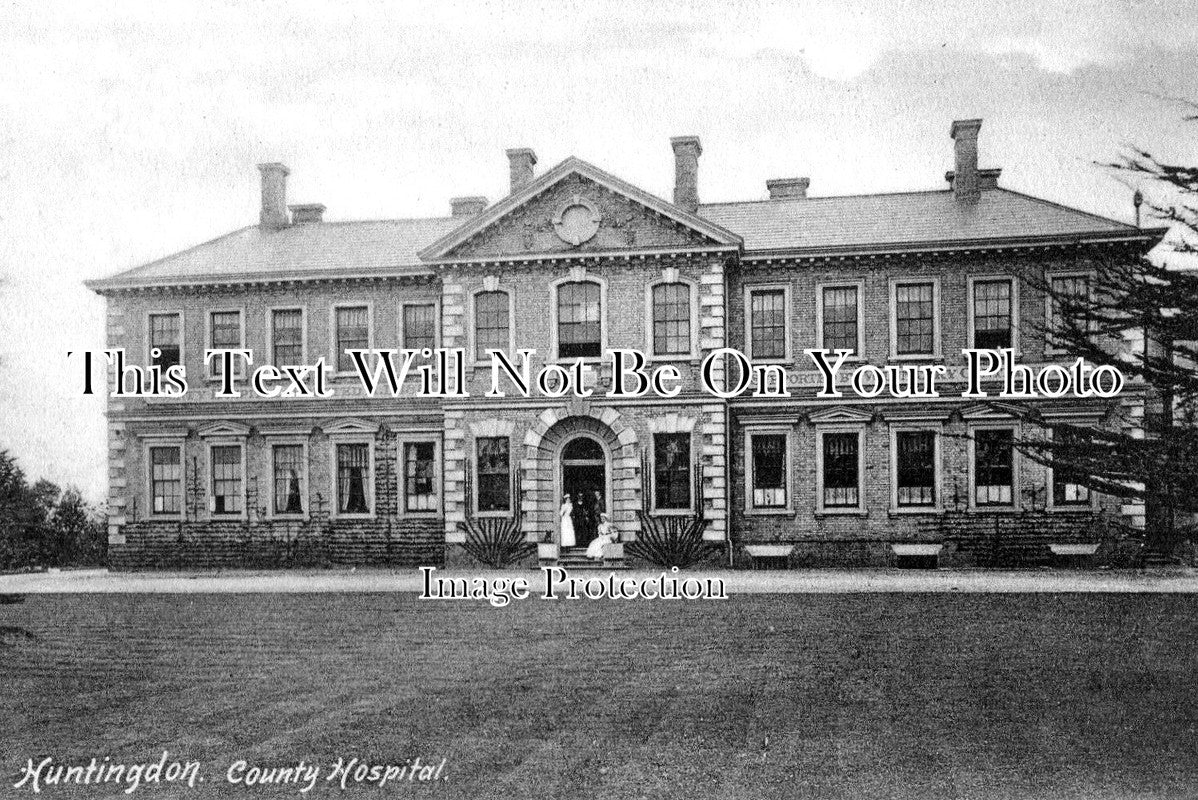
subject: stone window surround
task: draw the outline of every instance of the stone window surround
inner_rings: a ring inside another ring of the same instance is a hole
[[[916,361],[942,359],[942,319],[941,284],[939,276],[927,276],[911,275],[902,277],[890,277],[889,282],[889,303],[888,307],[889,327],[889,342],[888,355],[890,360],[895,361],[909,360]],[[931,318],[933,322],[933,351],[929,353],[897,354],[897,313],[896,290],[899,285],[917,285],[920,284],[931,284],[933,288],[933,305]]]
[[[340,354],[338,346],[337,313],[339,309],[365,307],[367,311],[367,349],[373,349],[375,345],[374,320],[374,306],[371,300],[364,299],[360,301],[345,300],[336,302],[330,305],[329,316],[329,351],[331,359],[330,368],[334,378],[356,375],[354,370],[343,371],[339,369]],[[305,313],[305,326],[304,331],[305,339],[307,334]],[[307,349],[305,340],[305,354]]]
[[[1005,279],[1010,285],[1011,347],[1014,351],[1017,358],[1021,356],[1020,343],[1020,309],[1019,282],[1012,274],[998,274],[972,275],[967,278],[967,301],[966,305],[967,317],[966,325],[967,347],[971,348],[975,347],[974,341],[975,331],[975,284],[979,282],[996,282]]]
[[[793,453],[794,431],[792,426],[769,423],[747,423],[743,425],[744,447],[743,451],[744,469],[744,514],[755,516],[793,516],[795,512],[794,498]],[[783,506],[773,507],[756,507],[753,502],[753,485],[752,438],[758,435],[784,435],[784,452],[786,456],[786,463],[783,467],[786,502]]]
[[[246,345],[246,332],[245,328],[246,314],[244,306],[240,307],[230,306],[207,308],[204,318],[204,340],[206,349],[213,347],[212,338],[212,319],[214,315],[226,313],[237,313],[239,318],[239,329],[240,335],[238,347],[244,349]],[[221,379],[215,372],[215,365],[218,359],[214,358],[204,366],[204,375],[209,382],[217,382]],[[234,359],[233,373],[238,378],[244,377],[245,363],[243,359]]]
[[[846,361],[861,361],[866,359],[864,310],[865,304],[865,279],[848,279],[822,282],[816,283],[815,290],[816,313],[815,318],[815,340],[817,349],[824,349],[824,289],[855,288],[857,293],[857,345],[852,355],[848,357]]]

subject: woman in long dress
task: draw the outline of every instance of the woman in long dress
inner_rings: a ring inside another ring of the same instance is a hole
[[[572,517],[573,505],[570,495],[566,494],[563,498],[563,503],[560,509],[560,547],[571,547],[575,546],[575,535]]]
[[[618,539],[618,534],[607,513],[602,512],[596,538],[589,544],[586,553],[587,557],[594,560],[601,560],[603,556],[603,549],[606,544],[614,543]]]

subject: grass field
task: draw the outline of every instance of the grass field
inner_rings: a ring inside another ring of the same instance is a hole
[[[420,602],[411,594],[317,595],[30,595],[22,605],[0,606],[0,625],[22,627],[37,638],[8,635],[1,650],[0,745],[5,761],[0,797],[34,795],[11,788],[27,758],[86,763],[93,755],[127,761],[155,761],[162,751],[204,762],[202,787],[145,786],[132,797],[300,797],[296,788],[232,786],[223,778],[237,758],[262,766],[334,761],[338,755],[401,764],[408,758],[448,759],[442,782],[341,789],[322,783],[306,797],[635,798],[776,797],[1075,798],[1192,797],[1198,792],[1198,599],[1191,595],[974,595],[918,594],[737,596],[725,603],[521,602],[501,611],[481,604]],[[114,785],[103,790],[44,789],[40,797],[127,797]]]

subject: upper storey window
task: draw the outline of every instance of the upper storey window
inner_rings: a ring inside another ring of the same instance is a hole
[[[182,315],[178,313],[150,314],[149,326],[150,364],[161,368],[164,372],[170,367],[181,363],[182,339]],[[153,354],[156,349],[159,355]]]
[[[754,360],[763,359],[785,359],[787,351],[786,344],[787,337],[786,292],[784,288],[764,288],[762,289],[750,289],[748,293],[748,318],[750,358]]]
[[[974,347],[993,349],[1013,347],[1013,284],[1009,278],[977,280],[972,283],[972,339]]]
[[[417,350],[432,349],[436,348],[437,330],[436,304],[428,304],[407,304],[403,305],[402,334],[404,348]]]
[[[211,349],[234,349],[242,347],[243,339],[241,311],[232,311],[215,311],[210,313],[209,320],[209,345]],[[213,377],[222,377],[223,359],[214,358],[210,364],[210,372]],[[240,361],[234,363],[240,364]]]
[[[370,337],[370,314],[368,306],[347,306],[335,308],[335,331],[337,372],[353,371],[353,359],[345,350],[350,349],[368,349]]]
[[[691,306],[690,285],[683,283],[663,283],[652,287],[653,354],[657,356],[689,355],[692,349],[691,340]]]
[[[475,295],[474,303],[475,323],[474,335],[475,359],[481,361],[488,359],[488,350],[498,350],[506,352],[509,348],[510,338],[510,303],[508,293],[503,291],[484,291]]]
[[[304,359],[304,313],[302,309],[276,309],[271,311],[271,351],[272,363],[277,366],[290,366],[302,364]]]
[[[929,281],[895,283],[892,288],[893,304],[892,308],[893,354],[897,356],[929,356],[937,354],[936,306],[937,290],[935,282]]]
[[[820,336],[820,347],[827,349],[850,349],[854,355],[860,355],[859,287],[855,285],[821,287],[819,296]]]
[[[602,356],[602,305],[600,285],[592,282],[566,282],[557,286],[558,346],[558,358],[597,358]]]

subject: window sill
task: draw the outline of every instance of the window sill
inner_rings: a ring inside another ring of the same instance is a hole
[[[902,355],[896,354],[892,354],[888,356],[888,362],[918,362],[941,363],[945,362],[942,353],[931,353],[929,354],[906,354]]]
[[[789,507],[784,508],[780,507],[776,508],[762,508],[750,507],[745,509],[744,514],[751,516],[787,516],[792,517],[796,514],[793,509]]]
[[[938,506],[921,506],[901,507],[893,506],[888,509],[888,514],[892,516],[912,516],[942,514],[944,509]]]
[[[338,512],[330,515],[330,520],[367,520],[376,518],[374,513],[352,513]]]
[[[823,517],[868,517],[868,510],[861,508],[817,508],[813,515],[818,518]]]
[[[971,513],[982,514],[1013,514],[1021,512],[1021,508],[1014,506],[986,506],[970,505],[967,510]]]
[[[683,517],[692,516],[696,513],[693,508],[687,508],[685,509],[652,509],[649,513],[650,516],[657,517]]]
[[[309,519],[308,515],[303,513],[293,514],[274,513],[267,516],[268,521],[291,522],[303,522]]]
[[[1100,510],[1097,505],[1086,503],[1088,504],[1066,505],[1049,505],[1044,509],[1049,513],[1055,513],[1062,514],[1075,513],[1073,514],[1084,513],[1089,514]]]

